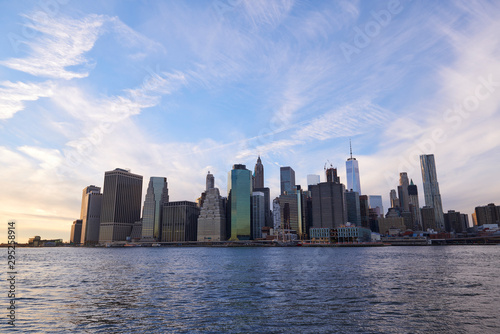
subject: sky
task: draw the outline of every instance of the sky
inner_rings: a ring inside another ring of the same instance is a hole
[[[259,154],[265,167],[265,181],[273,198],[279,194],[279,166],[290,166],[295,170],[297,183],[306,188],[307,174],[319,174],[324,182],[324,166],[337,166],[341,182],[345,183],[345,162],[349,155],[349,139],[359,164],[362,194],[383,196],[384,209],[389,208],[389,192],[399,184],[399,172],[406,172],[418,187],[421,206],[425,205],[419,159],[420,154],[434,154],[444,211],[453,210],[471,214],[477,205],[500,204],[500,1],[297,1],[292,0],[136,1],[76,1],[72,0],[0,1],[0,6],[0,226],[0,242],[7,241],[7,221],[15,220],[18,243],[36,235],[68,241],[72,222],[80,217],[82,189],[89,185],[103,186],[104,172],[119,167],[144,176],[143,195],[150,176],[167,176],[170,200],[195,200],[205,188],[205,176],[210,170],[223,196],[227,195],[227,176],[233,164],[244,164],[252,171]]]

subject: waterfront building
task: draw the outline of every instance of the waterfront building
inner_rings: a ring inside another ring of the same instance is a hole
[[[379,233],[382,235],[386,235],[390,234],[390,231],[393,230],[405,231],[406,230],[406,226],[403,217],[391,216],[387,217],[380,217],[378,220]]]
[[[247,170],[245,165],[239,164],[235,164],[229,173],[228,182],[228,209],[230,213],[230,240],[251,240],[251,205],[252,183],[252,174],[250,170]]]
[[[473,216],[476,220],[475,225],[479,226],[489,224],[500,224],[500,206],[496,206],[493,202],[485,206],[479,206],[475,208],[475,212]]]
[[[435,161],[433,153],[428,155],[421,155],[420,159],[422,175],[422,179],[424,188],[425,205],[434,208],[435,220],[437,229],[441,231],[444,230],[444,218],[441,197],[438,185]]]
[[[81,242],[82,230],[82,220],[80,219],[74,221],[71,227],[70,242],[72,244],[78,245],[79,244],[83,242]]]
[[[374,209],[378,212],[379,215],[383,215],[384,213],[382,196],[380,195],[370,195],[369,194],[368,199],[369,208]]]
[[[220,196],[219,189],[214,187],[214,176],[209,172],[207,176],[207,182],[205,199],[201,208],[198,219],[197,232],[197,241],[222,241],[226,240],[226,203],[224,198]]]
[[[80,219],[82,220],[81,236],[80,239],[82,244],[89,245],[97,244],[99,241],[100,221],[102,200],[102,195],[100,192],[101,188],[94,185],[91,185],[84,188],[82,192],[82,199]]]
[[[162,226],[161,242],[174,242],[197,241],[197,223],[200,210],[196,202],[184,201],[179,201],[175,202],[163,203]]]
[[[361,226],[361,217],[360,206],[359,193],[358,193],[354,191],[346,191],[345,194],[346,207],[347,211],[347,216],[348,222],[356,226]]]
[[[352,147],[350,143],[350,158],[347,159],[346,164],[347,190],[356,192],[361,195],[360,182],[360,178],[358,162],[352,155]]]
[[[265,211],[265,194],[259,191],[255,191],[252,193],[251,202],[252,209],[251,214],[251,227],[252,239],[258,239],[262,238],[262,229],[265,225],[266,212]]]
[[[105,172],[101,211],[99,243],[117,241],[124,241],[129,237],[134,223],[140,220],[143,177],[124,169],[116,168],[115,170]]]
[[[338,227],[347,223],[347,211],[345,197],[345,186],[341,184],[335,168],[330,168],[326,170],[327,182],[323,182],[316,185],[311,186],[312,210],[312,227],[317,228],[333,228]]]
[[[431,229],[437,231],[436,217],[435,213],[435,209],[433,207],[425,206],[419,211],[421,211],[422,227],[424,231]]]
[[[169,201],[167,178],[163,177],[150,177],[150,178],[143,208],[142,231],[142,241],[159,241],[161,237],[161,217],[163,204]]]
[[[280,167],[280,188],[281,194],[285,194],[285,192],[292,192],[295,188],[295,174],[294,170],[290,167]]]
[[[461,233],[466,232],[467,227],[461,213],[453,210],[449,210],[448,212],[444,214],[445,228],[446,232],[450,232]]]
[[[296,185],[294,191],[287,192],[279,196],[281,226],[286,230],[291,230],[296,231],[297,236],[301,239],[305,238],[307,233],[306,218],[307,214],[306,209],[306,203],[307,197],[304,193],[299,185]]]

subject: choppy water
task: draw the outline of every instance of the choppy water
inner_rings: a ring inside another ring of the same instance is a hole
[[[16,331],[27,333],[55,332],[120,333],[209,332],[344,333],[500,333],[500,246],[434,246],[426,247],[339,248],[62,248],[18,249],[17,314]],[[12,330],[3,320],[2,328]]]

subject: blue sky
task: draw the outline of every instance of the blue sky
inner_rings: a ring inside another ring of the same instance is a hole
[[[279,166],[293,166],[298,183],[306,186],[306,174],[322,174],[326,162],[338,167],[341,180],[345,180],[345,165],[351,137],[355,157],[359,160],[362,193],[369,195],[382,195],[387,209],[390,190],[398,186],[399,172],[406,171],[419,188],[421,205],[425,204],[418,155],[435,153],[444,211],[452,209],[471,214],[475,206],[500,201],[498,170],[500,154],[500,3],[492,1],[324,1],[88,1],[56,0],[51,1],[0,1],[0,178],[3,191],[0,195],[0,221],[15,219],[21,243],[33,235],[68,240],[71,222],[80,215],[81,190],[90,183],[102,187],[104,171],[120,167],[144,176],[144,193],[150,176],[164,176],[168,178],[171,200],[195,200],[204,188],[206,173],[211,170],[222,193],[226,195],[227,173],[235,163],[243,163],[252,169],[260,153],[265,169],[265,182],[275,197],[279,191]],[[6,240],[5,230],[1,229],[0,240]]]

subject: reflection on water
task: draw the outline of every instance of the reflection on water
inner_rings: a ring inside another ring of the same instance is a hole
[[[19,249],[17,318],[16,330],[27,333],[54,332],[96,332],[100,333],[143,332],[224,332],[327,333],[332,332],[355,333],[396,333],[419,332],[469,333],[473,332],[500,333],[500,321],[497,313],[500,303],[500,246],[435,246],[428,247],[339,248],[113,248],[103,249],[81,248],[61,248]]]

